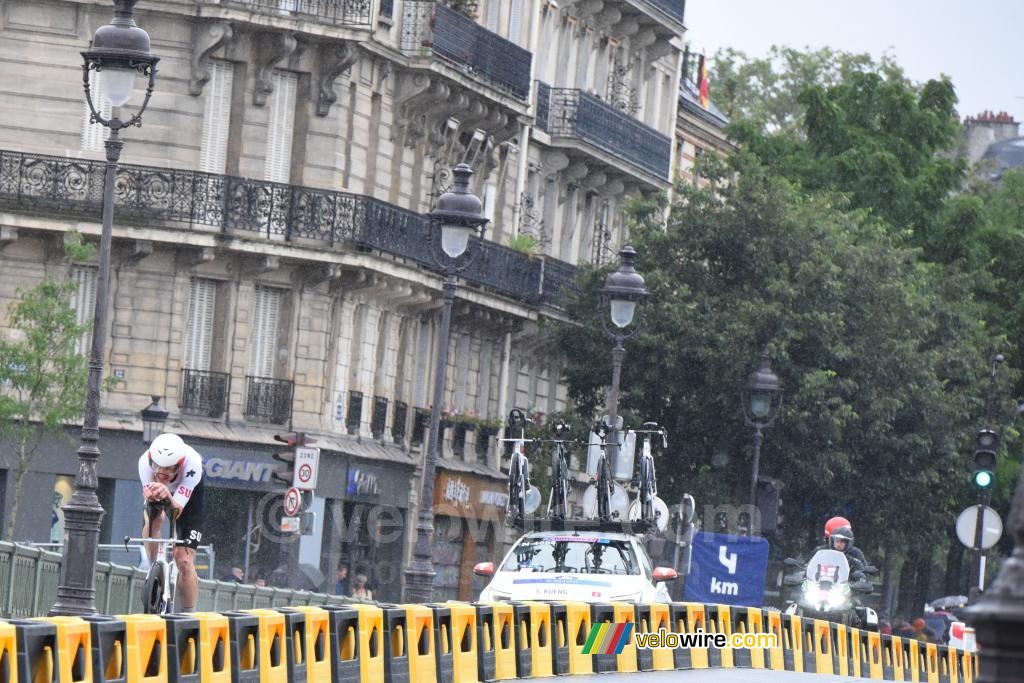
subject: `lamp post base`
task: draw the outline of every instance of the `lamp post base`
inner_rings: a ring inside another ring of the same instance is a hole
[[[976,640],[984,649],[984,654],[979,667],[979,675],[974,679],[980,683],[1000,683],[1020,680],[1020,674],[1024,669],[1024,599],[1017,597],[987,595],[978,604],[970,609],[970,624],[976,628]]]
[[[429,564],[414,560],[405,571],[405,587],[403,597],[404,602],[412,604],[425,604],[433,601],[433,589],[436,573]]]
[[[49,616],[85,616],[98,614],[95,604],[95,570],[97,559],[101,522],[105,512],[99,504],[77,504],[73,501],[63,508],[65,519],[65,537],[64,560],[61,566],[61,577],[57,600],[48,613]]]

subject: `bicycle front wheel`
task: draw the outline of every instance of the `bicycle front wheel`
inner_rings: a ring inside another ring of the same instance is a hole
[[[161,562],[155,562],[150,568],[144,583],[142,596],[143,606],[143,612],[146,614],[161,614],[163,606],[163,600],[164,586],[167,579],[165,571],[165,565]]]
[[[522,521],[525,517],[525,499],[526,489],[522,477],[519,461],[520,457],[517,453],[513,458],[510,464],[509,475],[509,497],[507,505],[507,516],[510,520],[517,521]]]
[[[654,508],[654,502],[655,494],[653,464],[649,458],[645,457],[641,462],[640,492],[641,502],[641,519],[647,522],[653,522],[655,517]]]
[[[611,520],[611,496],[612,482],[608,463],[606,459],[602,456],[599,466],[599,473],[597,487],[598,519],[604,523]]]

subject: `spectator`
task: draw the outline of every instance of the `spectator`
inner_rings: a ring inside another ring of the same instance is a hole
[[[254,582],[256,586],[260,587],[264,587],[268,586],[266,581],[262,576],[258,576],[255,580]]]
[[[343,596],[348,595],[348,566],[342,563],[337,568],[334,594]]]
[[[912,633],[911,638],[919,641],[928,642],[934,642],[934,635],[928,628],[927,630],[926,622],[923,618],[919,617],[914,619],[911,625],[912,629]]]
[[[373,598],[372,591],[367,588],[367,578],[365,574],[357,574],[355,578],[355,583],[351,593],[351,597],[361,599],[372,600]]]
[[[244,583],[244,572],[242,568],[233,565],[228,573],[224,576],[223,580],[229,582]]]
[[[892,634],[892,627],[890,623],[886,620],[882,620],[879,625],[879,633],[883,635],[888,635]]]

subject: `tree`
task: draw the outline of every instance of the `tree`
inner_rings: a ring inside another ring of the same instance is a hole
[[[12,444],[16,460],[11,468],[14,495],[4,537],[14,541],[14,533],[22,492],[23,479],[46,433],[64,435],[63,425],[80,415],[84,401],[87,378],[87,358],[75,351],[75,344],[87,328],[77,323],[76,312],[70,303],[78,287],[65,273],[63,280],[47,279],[28,290],[18,290],[19,298],[10,305],[6,325],[9,329],[8,339],[0,340],[0,438]],[[82,244],[78,234],[72,234],[67,242],[66,255],[69,260],[83,260],[89,257],[92,248]]]
[[[644,331],[628,345],[622,378],[622,405],[627,414],[665,424],[670,432],[669,456],[658,464],[660,495],[671,503],[683,491],[700,492],[699,506],[744,503],[750,474],[751,433],[740,415],[741,387],[762,349],[767,348],[787,393],[782,415],[766,437],[761,472],[785,481],[787,541],[799,550],[820,538],[820,525],[831,513],[850,512],[870,550],[904,538],[905,530],[912,527],[920,539],[944,536],[962,462],[961,436],[969,430],[985,375],[985,332],[966,283],[920,260],[918,251],[901,246],[869,211],[853,209],[840,194],[809,194],[752,155],[740,152],[731,159],[730,183],[719,182],[716,191],[680,187],[667,226],[658,224],[656,207],[638,206],[631,236],[650,295]],[[569,363],[566,374],[570,395],[584,412],[600,405],[610,376],[608,347],[591,312],[604,273],[589,271],[583,275],[580,297],[569,306],[577,324],[554,332]],[[921,506],[908,492],[927,491],[936,505]]]

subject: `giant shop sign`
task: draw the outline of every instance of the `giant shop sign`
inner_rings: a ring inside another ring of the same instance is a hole
[[[501,483],[470,474],[439,470],[435,479],[434,498],[435,513],[477,518],[504,511],[508,500],[507,487]]]

